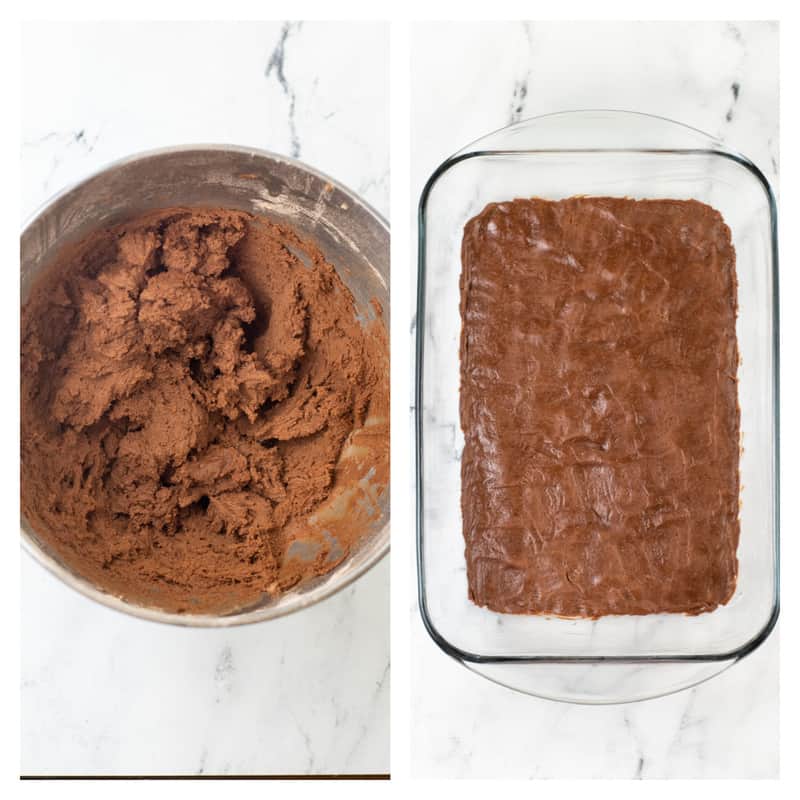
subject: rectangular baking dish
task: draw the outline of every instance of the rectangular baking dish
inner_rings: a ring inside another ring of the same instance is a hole
[[[617,112],[571,112],[530,120],[489,135],[444,162],[431,177],[422,194],[419,211],[416,396],[418,586],[421,615],[430,634],[446,652],[466,662],[635,661],[723,661],[741,657],[759,645],[773,627],[778,615],[778,337],[776,207],[771,187],[754,164],[698,131],[655,117]],[[695,199],[716,207],[730,227],[737,260],[738,294],[737,335],[740,353],[738,387],[741,421],[739,574],[736,592],[728,604],[698,617],[675,614],[605,617],[595,620],[499,614],[476,606],[468,599],[460,500],[460,459],[463,440],[459,418],[459,302],[460,248],[464,223],[491,202],[535,196],[553,200],[576,195]]]

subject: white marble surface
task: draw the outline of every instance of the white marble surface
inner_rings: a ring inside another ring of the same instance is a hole
[[[518,120],[554,111],[583,108],[613,108],[648,112],[682,121],[715,135],[756,162],[777,189],[778,155],[778,26],[762,23],[516,23],[419,23],[412,29],[412,196],[417,197],[428,175],[446,156],[484,134]],[[778,772],[778,631],[759,650],[722,675],[695,688],[664,698],[624,706],[594,707],[568,705],[528,697],[489,683],[446,657],[426,635],[415,605],[412,611],[412,772],[424,777],[625,777],[629,778],[776,777]]]
[[[22,568],[22,772],[42,774],[309,773],[386,773],[389,768],[389,711],[388,558],[353,586],[311,609],[278,621],[225,631],[184,630],[136,620],[98,606],[70,590],[23,555]],[[23,40],[23,214],[25,218],[53,193],[117,158],[149,148],[192,142],[227,142],[252,145],[298,157],[355,189],[385,215],[388,209],[388,27],[382,24],[274,23],[27,25]]]

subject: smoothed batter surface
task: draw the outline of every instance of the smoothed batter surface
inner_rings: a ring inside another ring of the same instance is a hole
[[[22,313],[22,509],[38,536],[69,566],[106,590],[135,602],[174,611],[219,612],[246,606],[337,566],[364,531],[365,515],[355,513],[316,531],[310,519],[324,502],[349,489],[348,483],[373,468],[376,484],[388,480],[388,345],[380,319],[363,328],[356,318],[352,296],[319,251],[288,228],[240,212],[217,209],[169,209],[96,234],[65,254],[37,283]],[[347,447],[358,456],[342,466],[340,456]]]
[[[717,210],[695,201],[575,197],[556,202],[534,199],[491,204],[466,224],[462,243],[461,340],[462,511],[470,599],[495,611],[593,618],[609,614],[700,613],[729,601],[736,587],[739,528],[739,409],[737,400],[736,275],[730,232]]]

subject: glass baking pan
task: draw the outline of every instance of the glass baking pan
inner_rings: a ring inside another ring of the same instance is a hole
[[[545,695],[594,702],[650,696],[683,687],[720,671],[759,646],[773,628],[778,614],[778,373],[777,236],[775,199],[767,180],[754,164],[702,132],[665,119],[630,112],[584,111],[555,114],[524,121],[479,139],[444,162],[429,179],[420,199],[417,318],[416,415],[418,580],[420,609],[427,630],[442,650],[492,678],[538,694],[530,669],[522,681],[508,665],[574,665],[572,683],[542,690]],[[740,353],[738,388],[741,419],[739,576],[735,593],[727,605],[698,616],[675,614],[604,617],[596,620],[501,614],[476,606],[468,599],[460,500],[460,461],[463,439],[459,421],[460,249],[464,224],[491,202],[534,196],[553,200],[576,195],[695,199],[716,207],[730,227],[737,260],[738,294],[737,335]],[[640,685],[629,698],[623,685],[609,695],[608,678],[590,668],[601,664],[626,666],[616,683],[635,673]],[[678,664],[651,683],[642,683],[640,666]],[[574,675],[591,675],[593,685]]]

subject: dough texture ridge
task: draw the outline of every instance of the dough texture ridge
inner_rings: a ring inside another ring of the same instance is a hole
[[[737,397],[736,271],[730,231],[718,211],[697,201],[575,197],[559,201],[528,199],[491,204],[466,224],[462,242],[460,415],[465,442],[462,458],[462,509],[469,596],[477,604],[499,612],[594,618],[610,614],[703,613],[728,602],[736,588],[739,529],[739,409]]]
[[[380,494],[388,482],[388,345],[381,319],[364,326],[357,320],[352,295],[319,250],[284,225],[228,209],[177,209],[161,210],[94,234],[63,252],[37,282],[22,310],[22,510],[39,538],[66,565],[102,589],[130,601],[175,612],[225,613],[277,596],[294,585],[334,568],[358,543],[369,519],[346,506],[334,525],[315,524],[316,515],[371,468]],[[357,454],[344,463],[341,455],[349,449]]]

